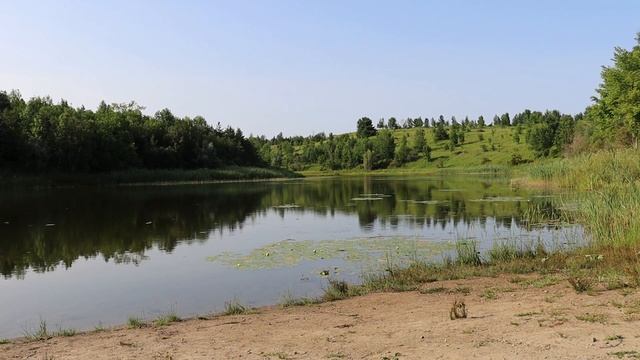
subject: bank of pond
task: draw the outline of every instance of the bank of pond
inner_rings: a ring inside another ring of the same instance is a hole
[[[627,181],[639,174],[632,164],[633,154],[605,153],[572,160],[558,160],[529,168],[527,177],[517,180],[503,174],[347,176],[254,182],[112,187],[93,186],[17,188],[0,190],[0,244],[1,300],[14,310],[0,314],[0,338],[17,337],[45,320],[51,328],[86,329],[124,323],[129,318],[154,319],[170,311],[180,317],[223,311],[232,298],[246,308],[281,302],[285,295],[292,299],[330,300],[376,291],[414,289],[425,281],[498,274],[502,272],[558,274],[585,289],[599,286],[588,279],[594,278],[608,286],[635,286],[638,278],[633,272],[638,261],[632,238],[636,223],[620,214],[619,205],[633,213],[636,181]],[[596,166],[606,167],[611,173],[585,171]],[[579,180],[589,174],[588,181]]]

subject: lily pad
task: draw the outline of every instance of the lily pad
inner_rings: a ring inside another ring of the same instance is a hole
[[[375,263],[389,255],[397,262],[404,262],[416,258],[433,257],[453,248],[452,243],[410,238],[372,237],[374,238],[364,238],[315,241],[307,240],[303,241],[285,240],[258,248],[246,253],[225,252],[217,255],[208,257],[207,260],[220,263],[230,267],[248,270],[269,269],[294,266],[306,261],[318,261],[334,259],[339,259],[354,263]]]
[[[497,196],[493,197],[488,197],[481,199],[473,199],[469,201],[478,202],[513,202],[530,201],[527,199],[525,199],[521,197],[516,196],[512,197],[506,196]]]
[[[273,206],[274,208],[283,209],[300,208],[300,206],[295,204],[285,204],[281,205]]]

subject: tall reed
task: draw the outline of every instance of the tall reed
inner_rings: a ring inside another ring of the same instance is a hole
[[[618,149],[586,154],[568,159],[559,159],[535,165],[529,166],[529,175],[534,178],[539,178],[551,181],[564,188],[572,190],[572,195],[578,199],[577,220],[584,225],[590,234],[594,245],[619,246],[634,246],[640,244],[640,152],[632,150],[622,150]]]

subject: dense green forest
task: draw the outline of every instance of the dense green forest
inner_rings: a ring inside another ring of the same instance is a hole
[[[143,115],[144,108],[134,103],[106,105],[103,101],[96,111],[73,107],[63,100],[56,104],[48,97],[42,98],[38,97],[25,101],[16,90],[9,93],[0,92],[0,169],[33,173],[62,172],[101,172],[131,169],[179,169],[214,168],[233,165],[248,166],[259,166],[263,164],[254,147],[239,129],[212,127],[200,116],[192,118],[175,116],[166,108],[152,116]]]
[[[614,147],[637,147],[640,131],[640,35],[637,44],[630,50],[616,47],[612,66],[603,67],[601,84],[591,106],[583,114],[569,115],[556,110],[538,111],[525,110],[512,116],[507,113],[496,115],[489,121],[482,116],[474,119],[439,116],[435,118],[380,119],[375,123],[367,116],[356,121],[356,132],[338,135],[321,133],[305,137],[299,136],[285,137],[281,134],[271,139],[260,137],[245,138],[239,129],[212,127],[201,117],[176,117],[167,108],[151,116],[143,114],[143,108],[134,103],[106,105],[103,101],[96,111],[73,107],[63,100],[56,104],[49,98],[35,98],[25,101],[18,92],[0,92],[0,168],[26,172],[99,172],[133,169],[182,169],[215,168],[234,165],[245,166],[269,166],[294,170],[318,170],[406,168],[429,168],[464,167],[480,165],[516,165],[544,158]]]

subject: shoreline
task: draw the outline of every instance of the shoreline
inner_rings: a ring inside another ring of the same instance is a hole
[[[602,358],[633,356],[640,345],[637,333],[640,293],[636,290],[599,290],[591,294],[575,292],[564,278],[540,274],[512,275],[427,282],[416,290],[401,292],[378,292],[342,300],[309,305],[284,307],[272,306],[258,308],[249,313],[194,318],[161,325],[149,325],[138,328],[117,327],[36,341],[15,341],[0,346],[0,350],[7,359],[84,359],[133,358],[188,359],[231,358],[265,359],[419,359],[429,352],[432,358],[462,358],[472,355],[476,358],[573,358],[577,357]],[[453,300],[465,301],[468,318],[450,320],[449,311]]]
[[[18,173],[0,174],[0,181],[4,187],[57,187],[80,186],[132,186],[155,185],[179,185],[234,182],[248,182],[270,180],[301,179],[302,175],[288,170],[271,168],[249,167],[225,167],[216,169],[135,169],[104,173],[85,173],[73,174],[69,173],[35,174],[22,174]]]

